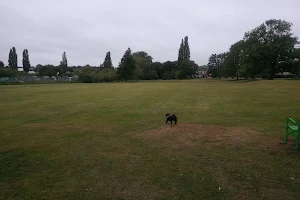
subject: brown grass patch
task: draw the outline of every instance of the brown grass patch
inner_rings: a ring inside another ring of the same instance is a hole
[[[180,124],[176,125],[166,125],[160,128],[155,130],[151,130],[140,133],[137,134],[137,137],[147,141],[163,141],[179,145],[179,146],[190,147],[190,148],[200,145],[198,144],[208,143],[212,146],[227,145],[231,145],[235,147],[243,146],[250,143],[253,144],[257,144],[254,146],[267,147],[273,144],[278,144],[280,141],[275,138],[265,137],[260,131],[251,128],[243,127],[228,127],[216,125],[194,124]]]
[[[124,183],[122,180],[119,180],[115,177],[110,177],[109,181],[108,179],[107,181],[108,176],[104,178],[105,182],[103,182],[103,179],[99,179],[99,181],[96,185],[96,191],[100,191],[102,192],[98,195],[101,197],[105,199],[105,196],[109,196],[113,194],[119,198],[115,198],[117,199],[140,199],[138,200],[147,199],[164,199],[165,196],[171,196],[170,191],[167,191],[158,187],[158,186],[153,185],[147,181],[148,177],[146,175],[144,178],[140,177],[139,179],[133,179],[129,182]]]

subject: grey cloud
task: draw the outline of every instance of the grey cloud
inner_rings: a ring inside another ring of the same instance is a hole
[[[109,1],[99,0],[54,0],[50,1],[42,0],[14,0],[14,1],[0,1],[0,22],[1,26],[0,33],[0,59],[7,63],[9,49],[14,45],[18,52],[20,65],[23,48],[29,50],[31,64],[58,64],[61,59],[61,54],[66,51],[70,65],[98,65],[103,62],[106,52],[111,51],[113,63],[116,67],[125,51],[129,47],[134,51],[143,50],[150,54],[156,61],[176,60],[181,39],[186,35],[190,37],[191,58],[199,64],[206,64],[210,54],[227,51],[230,45],[242,38],[245,32],[254,28],[269,18],[278,18],[288,20],[294,24],[293,31],[296,35],[300,36],[300,20],[297,16],[300,3],[296,0],[287,0],[283,2],[279,0],[252,1],[232,0],[149,0],[113,0]]]

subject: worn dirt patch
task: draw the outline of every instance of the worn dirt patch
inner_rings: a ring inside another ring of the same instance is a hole
[[[164,190],[148,182],[146,174],[144,178],[140,177],[139,179],[132,179],[132,181],[124,183],[124,181],[118,180],[119,179],[115,177],[111,177],[108,181],[107,177],[100,179],[99,183],[98,181],[96,190],[101,191],[101,195],[103,195],[103,199],[111,193],[112,193],[119,197],[116,199],[140,199],[138,200],[147,199],[164,199],[165,196],[169,196],[172,195],[170,191]],[[107,180],[107,181],[103,182],[102,179]]]
[[[209,143],[212,145],[231,145],[236,147],[243,146],[247,143],[255,144],[259,146],[261,145],[264,146],[276,143],[279,144],[275,137],[275,139],[270,139],[269,137],[265,137],[260,131],[253,129],[245,127],[228,127],[216,125],[194,124],[180,124],[176,125],[166,125],[158,129],[143,132],[136,135],[137,137],[147,141],[170,141],[175,144],[188,147],[192,147],[196,146],[200,143]]]

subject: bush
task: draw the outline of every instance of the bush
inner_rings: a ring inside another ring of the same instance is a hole
[[[100,73],[102,76],[102,81],[108,82],[112,82],[116,80],[117,80],[117,74],[115,70],[114,69],[106,68],[102,70],[101,69]]]
[[[159,79],[159,77],[157,73],[158,72],[154,70],[150,70],[149,72],[145,74],[145,79],[148,80],[155,80]]]
[[[162,78],[163,80],[174,79],[175,77],[175,73],[172,69],[172,71],[167,71],[163,73]]]
[[[0,68],[0,77],[16,77],[18,73],[18,71],[13,69],[7,68]]]
[[[88,67],[84,67],[77,73],[79,73],[78,80],[79,81],[85,83],[91,83],[95,81],[94,78],[95,80],[93,73],[93,69],[91,67],[87,66]]]
[[[186,78],[185,73],[181,70],[177,70],[175,73],[175,78],[178,79],[182,79]]]
[[[97,69],[87,66],[88,67],[83,67],[81,70],[77,71],[78,75],[78,80],[81,82],[87,83],[102,82],[112,82],[116,80],[117,80],[117,75],[116,71],[112,68]]]

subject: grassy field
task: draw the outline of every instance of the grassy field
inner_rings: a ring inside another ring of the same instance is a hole
[[[300,199],[300,151],[295,150],[295,141],[291,138],[288,144],[282,144],[285,132],[285,120],[288,116],[300,121],[300,81],[277,80],[273,81],[242,81],[193,80],[189,81],[162,81],[131,83],[30,85],[0,86],[1,97],[0,112],[0,199],[282,199]],[[164,114],[168,112],[178,115],[179,121],[177,125],[166,125]]]

